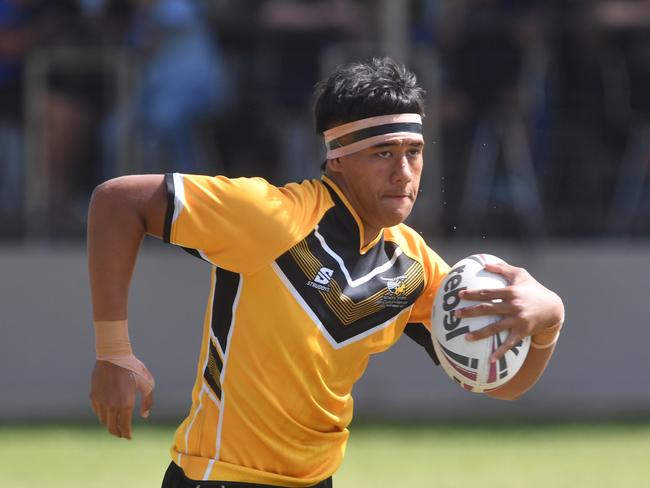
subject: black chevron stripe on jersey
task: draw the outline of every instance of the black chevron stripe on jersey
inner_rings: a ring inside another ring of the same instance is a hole
[[[212,307],[212,318],[211,327],[216,343],[210,340],[208,362],[204,371],[204,377],[218,398],[221,399],[221,388],[220,377],[223,366],[223,358],[226,354],[229,334],[232,322],[233,305],[235,301],[240,281],[240,275],[220,268],[215,268],[215,283]],[[218,344],[221,353],[216,349]]]
[[[328,210],[314,231],[302,241],[278,258],[276,264],[302,299],[321,322],[333,339],[339,343],[350,339],[392,319],[415,302],[424,285],[424,274],[422,265],[402,252],[398,245],[383,238],[364,254],[359,254],[358,245],[359,239],[350,238],[350,234],[359,236],[358,225],[343,202],[331,191],[335,206]]]

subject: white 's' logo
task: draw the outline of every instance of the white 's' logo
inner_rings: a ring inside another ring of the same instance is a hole
[[[324,285],[328,285],[331,280],[333,274],[333,270],[326,267],[321,267],[314,279],[314,282]]]

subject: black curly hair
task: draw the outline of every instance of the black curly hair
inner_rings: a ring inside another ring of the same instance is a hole
[[[318,83],[315,88],[315,102],[314,106],[315,128],[319,134],[335,126],[369,117],[402,113],[417,113],[424,117],[424,91],[418,84],[414,74],[390,58],[374,58],[368,63],[357,62],[340,66],[326,79]]]

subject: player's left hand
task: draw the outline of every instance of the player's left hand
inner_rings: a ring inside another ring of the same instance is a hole
[[[490,263],[485,265],[485,270],[505,276],[510,285],[503,288],[472,290],[464,290],[459,294],[462,299],[482,302],[476,305],[457,310],[455,315],[463,318],[490,315],[501,315],[502,319],[466,335],[466,339],[471,341],[486,338],[504,330],[509,330],[509,337],[493,354],[490,359],[493,362],[498,360],[510,349],[525,337],[541,333],[563,321],[564,315],[564,306],[560,297],[537,281],[523,268],[515,267],[505,263]]]

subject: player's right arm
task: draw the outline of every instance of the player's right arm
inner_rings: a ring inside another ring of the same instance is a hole
[[[163,175],[134,175],[113,179],[98,186],[93,193],[89,207],[87,241],[88,260],[93,314],[98,340],[104,335],[112,336],[113,332],[110,328],[126,322],[127,316],[129,286],[141,243],[146,233],[162,239],[167,203],[167,195]],[[140,415],[147,416],[153,401],[152,389],[153,378],[144,366],[133,356],[122,361],[97,360],[92,376],[90,396],[95,413],[112,435],[131,438],[131,418],[135,400],[136,391],[140,390],[143,395]],[[125,367],[116,364],[123,363]]]

